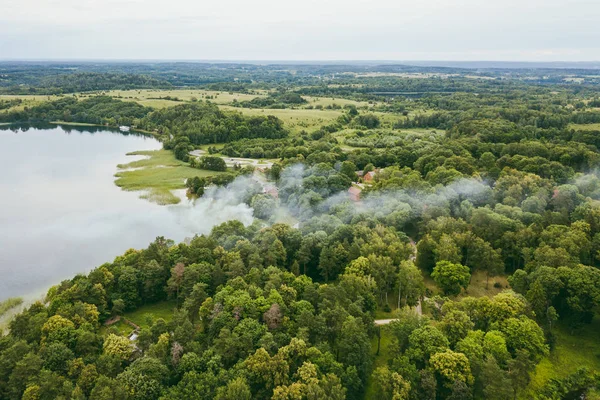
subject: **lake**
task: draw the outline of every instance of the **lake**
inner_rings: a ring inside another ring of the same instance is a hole
[[[32,297],[41,295],[51,286],[107,262],[130,248],[144,248],[159,235],[179,242],[198,233],[208,233],[214,225],[235,217],[249,224],[252,219],[252,209],[240,204],[215,205],[209,200],[203,200],[201,206],[185,199],[179,205],[161,206],[139,198],[140,193],[123,191],[113,183],[118,164],[130,162],[137,158],[125,154],[132,151],[158,149],[162,146],[155,138],[133,134],[125,134],[103,128],[58,126],[30,128],[20,128],[1,126],[0,131],[0,191],[0,300],[14,296]]]

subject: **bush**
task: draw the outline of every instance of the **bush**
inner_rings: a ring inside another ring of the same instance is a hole
[[[226,171],[227,167],[225,161],[221,157],[209,156],[205,156],[199,159],[198,166],[200,169],[204,169],[214,171]]]

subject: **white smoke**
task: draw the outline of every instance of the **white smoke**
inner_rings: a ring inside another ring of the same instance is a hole
[[[207,188],[203,196],[184,205],[172,206],[173,210],[178,216],[181,224],[188,227],[188,229],[196,234],[209,234],[213,227],[231,220],[237,220],[248,226],[254,222],[253,209],[247,204],[253,195],[261,192],[262,188],[256,179],[251,176],[238,176],[234,181],[224,186],[218,186],[212,185]]]
[[[350,223],[356,218],[370,217],[385,221],[390,224],[400,226],[421,217],[426,210],[435,207],[446,209],[459,206],[462,201],[467,200],[476,205],[489,201],[492,191],[491,187],[484,182],[473,179],[461,178],[446,186],[439,185],[425,192],[417,192],[399,189],[394,189],[363,193],[359,202],[353,201],[346,190],[330,195],[324,190],[304,188],[304,179],[312,175],[320,176],[327,173],[315,167],[308,168],[301,164],[295,164],[284,169],[277,185],[280,202],[269,223],[283,222],[292,225],[299,221],[301,226],[310,222],[312,218],[329,215],[341,222]],[[264,188],[272,185],[259,175],[238,176],[234,181],[224,187],[212,186],[207,188],[203,196],[184,207],[179,207],[183,224],[187,224],[196,234],[208,234],[215,226],[230,220],[238,220],[247,226],[254,223],[253,208],[249,206],[251,199],[255,194],[262,193]]]

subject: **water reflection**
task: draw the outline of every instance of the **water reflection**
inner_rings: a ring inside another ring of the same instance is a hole
[[[159,149],[162,145],[154,138],[134,133],[124,134],[102,128],[55,126],[3,126],[0,130],[0,194],[0,299],[18,295],[38,294],[62,280],[111,260],[129,248],[143,248],[158,235],[180,241],[197,233],[208,233],[214,224],[222,221],[214,216],[208,219],[187,201],[175,206],[164,207],[139,199],[139,193],[123,191],[113,184],[117,164],[132,161],[125,153],[137,150]]]

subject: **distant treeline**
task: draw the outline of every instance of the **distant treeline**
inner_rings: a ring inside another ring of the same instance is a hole
[[[257,97],[249,101],[238,102],[234,100],[233,105],[235,106],[247,108],[258,108],[279,109],[283,109],[307,103],[305,99],[298,94],[293,92],[284,92],[282,93],[277,93],[264,97]]]
[[[144,89],[169,89],[173,87],[169,82],[144,75],[134,74],[80,72],[76,73],[59,74],[44,76],[37,78],[28,76],[20,79],[12,75],[8,75],[8,79],[4,82],[0,78],[0,94],[12,94],[17,95],[38,94],[51,95],[68,93],[113,90]]]
[[[416,92],[427,93],[445,93],[466,92],[477,93],[506,91],[507,89],[546,88],[559,85],[578,92],[595,89],[600,82],[598,70],[543,69],[473,69],[399,65],[333,64],[278,64],[265,65],[234,63],[165,62],[161,63],[138,63],[126,62],[100,63],[78,62],[0,62],[0,93],[25,94],[29,93],[50,94],[114,89],[182,87],[202,87],[213,90],[242,92],[259,88],[303,87],[301,94],[314,95],[380,97],[400,96]],[[573,76],[585,76],[584,80],[571,81]],[[405,74],[422,74],[411,77]],[[433,79],[424,79],[427,75]]]
[[[9,123],[29,123],[59,121],[115,126],[121,125],[134,126],[140,129],[160,134],[167,142],[180,141],[183,137],[189,145],[209,144],[236,141],[242,139],[281,139],[288,135],[281,120],[273,116],[252,116],[248,117],[236,112],[223,112],[214,104],[200,102],[183,104],[160,110],[153,110],[133,102],[123,101],[106,96],[97,96],[80,100],[72,96],[15,111],[0,112],[0,122]],[[185,159],[186,150],[179,158]]]
[[[53,101],[45,102],[32,107],[26,107],[22,110],[0,113],[0,122],[9,123],[29,123],[59,121],[96,124],[113,126],[122,125],[131,125],[137,120],[144,118],[152,109],[140,105],[134,102],[126,102],[113,99],[107,96],[98,96],[85,99],[80,101],[74,96],[70,96]]]

